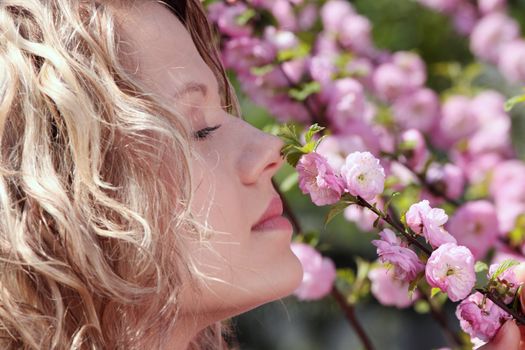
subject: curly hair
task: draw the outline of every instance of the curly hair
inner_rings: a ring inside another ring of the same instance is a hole
[[[193,152],[189,145],[190,133],[186,119],[172,106],[150,92],[125,69],[119,58],[119,40],[115,9],[134,1],[68,0],[2,0],[0,6],[0,348],[5,349],[137,349],[156,343],[159,332],[170,329],[176,321],[179,308],[177,298],[184,278],[195,279],[177,237],[177,232],[202,233],[202,228],[191,218],[192,184],[189,163]],[[172,1],[164,2],[188,29],[202,57],[217,76],[225,109],[237,115],[238,105],[219,58],[214,32],[208,23],[199,0]],[[219,323],[204,330],[191,345],[191,349],[216,349],[224,347]],[[157,175],[164,147],[169,148],[178,165],[169,172],[170,186]]]

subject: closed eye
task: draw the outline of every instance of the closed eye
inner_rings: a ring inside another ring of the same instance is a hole
[[[217,125],[212,127],[207,127],[199,130],[195,132],[194,133],[193,135],[195,139],[199,140],[203,140],[207,138],[212,132],[218,129],[221,125]]]

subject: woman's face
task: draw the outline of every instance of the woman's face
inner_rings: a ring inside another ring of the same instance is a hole
[[[290,249],[292,230],[290,223],[281,217],[267,222],[261,227],[254,227],[272,203],[272,216],[279,211],[279,198],[270,180],[283,163],[279,153],[282,143],[277,137],[262,132],[240,119],[230,115],[221,108],[216,78],[200,56],[187,30],[172,12],[163,5],[154,1],[144,1],[131,9],[123,10],[121,38],[131,44],[133,57],[139,78],[156,93],[166,98],[190,119],[194,132],[209,127],[219,127],[204,138],[193,142],[198,158],[192,160],[192,170],[195,187],[193,211],[202,223],[206,222],[217,232],[203,242],[196,238],[187,242],[189,253],[195,261],[197,267],[207,278],[201,294],[194,294],[189,287],[182,294],[183,311],[208,315],[215,320],[235,315],[266,302],[288,295],[299,285],[302,275],[300,264]],[[167,155],[164,166],[177,167]],[[186,240],[181,234],[177,239]]]

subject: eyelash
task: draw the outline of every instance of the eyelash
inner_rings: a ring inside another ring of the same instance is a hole
[[[207,127],[197,131],[193,135],[196,140],[203,140],[207,138],[212,132],[218,129],[221,125],[217,125],[212,127]]]

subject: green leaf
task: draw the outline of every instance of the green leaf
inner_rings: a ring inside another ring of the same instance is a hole
[[[236,21],[235,19],[236,24],[241,26],[247,24],[249,20],[255,16],[256,15],[256,11],[254,9],[248,8],[248,9],[238,16],[237,15]]]
[[[319,92],[321,90],[321,86],[319,82],[315,81],[311,81],[302,85],[298,88],[294,88],[289,90],[289,96],[299,101],[303,101],[307,98],[312,94]]]
[[[516,96],[515,96],[509,99],[505,102],[504,108],[506,112],[508,112],[516,106],[514,105],[525,102],[525,94],[522,95]]]
[[[250,68],[250,71],[253,75],[258,76],[262,76],[270,72],[274,69],[274,65],[272,64],[266,64],[268,65],[259,66],[255,66]]]
[[[296,129],[295,125],[291,124],[285,124],[283,125],[282,125],[278,133],[277,132],[277,136],[281,137],[286,144],[290,144],[302,146],[298,135]]]
[[[441,293],[441,289],[435,287],[431,289],[431,291],[430,298],[434,298],[437,294]]]
[[[286,155],[286,159],[289,164],[294,167],[296,167],[296,166],[303,154],[304,153],[300,152],[296,151],[297,152],[291,152]]]
[[[496,270],[492,275],[490,279],[491,281],[495,281],[501,274],[513,266],[517,265],[520,263],[518,261],[511,259],[507,259],[500,264]]]
[[[325,127],[320,126],[316,123],[315,123],[311,125],[305,135],[305,141],[308,142],[312,141],[313,136],[321,131],[325,129]]]
[[[522,244],[525,238],[525,216],[524,214],[520,214],[516,219],[515,221],[515,225],[514,229],[510,232],[508,236],[510,241],[513,246],[518,246]]]
[[[481,272],[486,271],[488,270],[488,266],[485,262],[481,261],[477,261],[475,264],[475,272],[477,273]]]
[[[344,209],[353,204],[352,202],[341,200],[332,207],[328,213],[326,218],[325,221],[325,227],[330,222],[339,214],[344,211]]]
[[[278,62],[282,62],[294,59],[297,59],[305,57],[310,53],[310,49],[311,49],[310,45],[304,42],[300,42],[299,45],[289,49],[279,51],[277,55]]]

